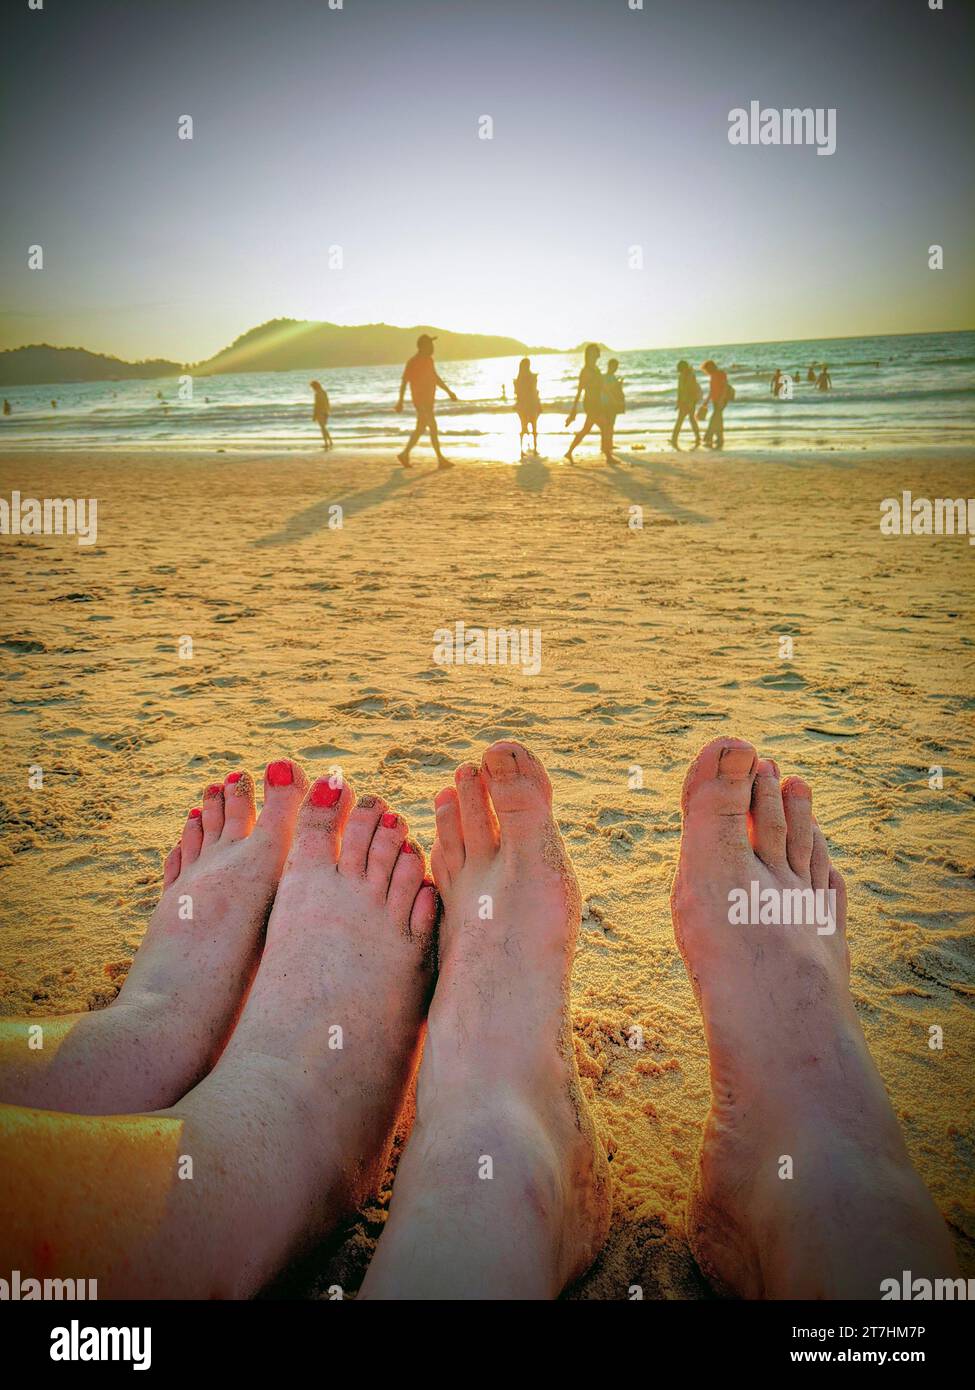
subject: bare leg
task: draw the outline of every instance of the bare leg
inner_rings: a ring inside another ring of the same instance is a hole
[[[745,1297],[800,1299],[878,1299],[883,1278],[900,1278],[904,1269],[923,1277],[956,1277],[957,1269],[946,1227],[912,1165],[880,1077],[870,1057],[849,991],[845,884],[830,862],[825,839],[812,815],[810,790],[798,777],[780,783],[777,767],[743,741],[724,738],[705,746],[687,775],[683,796],[683,837],[672,902],[676,937],[704,1017],[711,1069],[712,1101],[688,1214],[688,1232],[698,1263],[719,1291]],[[759,891],[818,890],[835,892],[835,931],[819,931],[816,925],[732,925],[729,895],[756,882]]]
[[[0,1266],[33,1277],[97,1277],[100,1298],[247,1297],[261,1288],[289,1259],[323,1236],[371,1194],[383,1173],[396,1119],[416,1062],[430,979],[429,956],[437,903],[432,887],[424,886],[422,853],[402,853],[407,826],[375,797],[358,804],[347,786],[337,799],[324,781],[314,785],[302,809],[289,862],[278,891],[261,964],[239,1023],[213,1072],[174,1107],[154,1114],[117,1117],[80,1117],[0,1106],[0,1162],[9,1217],[0,1226]]]
[[[440,942],[440,970],[418,1084],[416,1123],[398,1169],[390,1215],[362,1289],[363,1297],[386,1299],[549,1299],[586,1270],[605,1240],[609,1216],[608,1168],[576,1072],[568,1004],[569,975],[580,912],[579,890],[551,812],[551,786],[539,761],[518,743],[497,743],[487,751],[481,769],[466,764],[436,800],[438,840],[433,853],[433,869],[446,907]]]
[[[188,815],[179,843],[164,862],[163,894],[118,998],[108,1008],[78,1016],[0,1022],[0,1101],[50,1110],[107,1114],[164,1108],[183,1096],[213,1065],[228,1037],[255,971],[275,891],[290,847],[295,821],[306,786],[302,771],[288,759],[269,764],[264,781],[264,808],[257,818],[254,781],[248,773],[236,773],[204,790],[201,810]]]
[[[587,415],[582,427],[577,433],[573,439],[565,456],[571,462],[574,451],[578,446],[587,436],[594,427],[596,422],[593,418]]]
[[[438,462],[439,468],[448,468],[452,466],[451,462],[443,455],[440,447],[438,427],[435,416],[431,413],[429,420],[429,427],[431,440]]]

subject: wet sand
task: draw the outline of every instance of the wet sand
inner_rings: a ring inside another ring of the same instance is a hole
[[[699,1016],[672,938],[667,898],[678,845],[680,780],[698,746],[719,733],[739,733],[812,784],[817,814],[850,887],[853,987],[860,1016],[920,1171],[952,1228],[966,1274],[975,1275],[973,850],[972,603],[975,550],[964,537],[881,537],[880,500],[886,496],[967,497],[972,491],[972,458],[633,454],[616,468],[583,445],[572,468],[555,461],[435,470],[421,449],[409,474],[376,455],[27,454],[0,459],[0,496],[98,497],[98,544],[80,548],[72,537],[0,538],[0,570],[6,601],[0,655],[4,684],[0,748],[0,1012],[41,1014],[99,1007],[114,997],[157,898],[162,857],[207,781],[290,754],[315,775],[338,763],[360,792],[378,790],[400,809],[429,851],[433,798],[457,764],[500,736],[522,737],[545,759],[586,904],[574,977],[575,1042],[585,1088],[613,1163],[615,1214],[609,1247],[573,1296],[623,1299],[634,1283],[649,1297],[707,1297],[682,1236],[682,1208],[707,1102],[707,1065]],[[533,677],[507,666],[436,665],[433,633],[455,625],[541,630],[542,668]],[[357,1288],[384,1215],[381,1201],[340,1242],[285,1278],[287,1293]],[[28,789],[29,767],[43,768],[43,788]],[[626,1045],[635,1024],[643,1029],[643,1051]],[[932,1026],[943,1028],[943,1050],[928,1047]]]

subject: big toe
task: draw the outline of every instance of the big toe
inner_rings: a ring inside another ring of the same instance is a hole
[[[291,844],[299,809],[302,803],[308,783],[307,778],[299,764],[289,759],[281,759],[268,764],[264,778],[264,799],[262,809],[252,836],[252,842],[263,847],[273,859],[278,873],[282,869]]]
[[[702,838],[714,848],[724,846],[740,850],[749,850],[747,819],[752,797],[752,788],[758,759],[754,747],[745,740],[723,737],[712,741],[701,750],[685,777],[681,800],[686,835],[695,839]]]
[[[483,758],[483,767],[489,792],[501,829],[502,840],[519,835],[525,828],[546,825],[551,819],[552,797],[551,782],[541,761],[527,748],[515,741],[499,741],[489,747]]]
[[[289,859],[289,869],[302,866],[337,865],[341,851],[343,831],[356,798],[350,783],[332,776],[317,779],[311,786],[299,810],[292,849]]]

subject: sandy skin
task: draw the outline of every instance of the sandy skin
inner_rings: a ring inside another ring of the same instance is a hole
[[[404,821],[376,797],[357,802],[351,788],[315,782],[301,803],[256,976],[226,1049],[209,1075],[174,1106],[146,1115],[84,1117],[11,1107],[0,1108],[0,1143],[15,1216],[2,1234],[2,1257],[11,1267],[70,1275],[81,1267],[98,1280],[100,1297],[248,1297],[265,1285],[287,1262],[335,1227],[373,1193],[385,1169],[397,1117],[414,1072],[430,986],[436,895]],[[290,787],[302,792],[308,784],[297,765],[290,763]]]
[[[567,991],[581,904],[575,876],[552,815],[551,784],[539,760],[519,743],[499,742],[438,795],[433,869],[443,902],[438,975],[432,999],[437,898],[404,820],[379,799],[321,778],[309,789],[299,766],[284,760],[269,767],[267,801],[294,824],[259,967],[227,1046],[209,1075],[176,1104],[148,1115],[83,1116],[10,1106],[0,1109],[0,1148],[12,1195],[0,1259],[21,1271],[96,1277],[102,1297],[243,1297],[254,1294],[374,1193],[386,1168],[393,1130],[419,1059],[424,1016],[429,1012],[414,1127],[399,1166],[390,1214],[360,1296],[381,1299],[552,1299],[588,1269],[606,1238],[611,1210],[606,1159],[581,1092],[572,1047]],[[719,1293],[751,1298],[878,1298],[881,1283],[907,1269],[924,1278],[957,1275],[947,1231],[911,1162],[849,997],[845,887],[812,814],[810,789],[736,739],[719,739],[703,748],[684,781],[682,851],[672,899],[676,936],[705,1018],[713,1098],[688,1209],[688,1233],[699,1265]],[[755,882],[765,891],[829,888],[836,894],[835,930],[731,925],[728,895]],[[165,896],[223,843],[229,817],[211,805],[196,855],[169,856]],[[165,914],[137,976],[167,988],[159,972],[170,956]]]
[[[440,968],[418,1080],[416,1123],[398,1168],[390,1216],[362,1288],[364,1298],[551,1299],[589,1267],[607,1237],[610,1210],[608,1166],[580,1088],[572,1044],[568,989],[580,911],[578,883],[553,819],[551,785],[542,764],[518,742],[498,742],[488,749],[479,768],[465,763],[455,774],[455,785],[436,796],[437,836],[431,862],[445,908],[440,937]]]
[[[703,1014],[709,1051],[712,1098],[688,1212],[688,1235],[698,1263],[718,1292],[750,1298],[877,1299],[882,1281],[908,1268],[923,1277],[955,1277],[957,1270],[947,1229],[909,1159],[899,1127],[865,1041],[850,995],[846,884],[831,864],[825,837],[813,818],[811,791],[798,777],[780,781],[778,767],[741,739],[717,739],[703,749],[687,774],[683,795],[683,838],[672,898],[675,934]],[[813,926],[730,925],[729,892],[755,882],[763,889],[833,889],[837,930],[820,932]]]

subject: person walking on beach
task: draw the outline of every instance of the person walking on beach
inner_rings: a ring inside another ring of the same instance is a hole
[[[605,457],[611,462],[616,462],[614,451],[614,438],[615,422],[618,415],[625,412],[626,407],[625,403],[624,384],[617,374],[619,360],[614,358],[608,362],[607,371],[603,379],[603,429],[602,440]]]
[[[530,359],[526,357],[520,361],[518,374],[514,381],[514,390],[515,404],[520,423],[520,453],[524,458],[525,449],[524,445],[526,435],[531,431],[533,439],[532,451],[534,455],[538,455],[538,419],[541,412],[541,407],[537,385],[537,374],[531,371]]]
[[[402,413],[407,383],[410,387],[411,397],[416,414],[416,425],[403,451],[397,457],[404,468],[410,467],[410,453],[424,432],[429,431],[439,468],[444,469],[451,467],[451,462],[443,456],[440,446],[438,429],[434,411],[436,390],[440,387],[453,402],[459,399],[439,376],[434,365],[434,338],[427,334],[421,334],[417,340],[417,352],[407,363],[404,369],[396,411]]]
[[[334,446],[328,427],[330,412],[330,404],[328,394],[319,381],[314,380],[309,383],[314,395],[313,414],[313,419],[319,426],[322,432],[324,449],[329,450]]]
[[[832,384],[827,365],[823,364],[822,370],[819,376],[816,384],[819,391],[824,392],[831,390]]]
[[[702,364],[709,377],[709,393],[699,413],[699,418],[704,418],[709,404],[711,408],[711,414],[704,440],[705,447],[721,449],[723,445],[723,415],[725,407],[734,397],[734,389],[730,384],[726,374],[710,359]]]
[[[602,386],[602,374],[597,365],[600,354],[599,344],[589,344],[585,350],[583,367],[580,373],[573,405],[566,419],[566,427],[571,426],[577,414],[580,398],[584,401],[585,415],[583,426],[575,435],[565,456],[572,463],[574,451],[593,428],[598,426],[605,440]]]
[[[689,420],[694,433],[695,447],[700,445],[700,431],[697,419],[697,410],[702,394],[696,374],[687,361],[682,359],[677,365],[678,380],[677,391],[677,418],[671,437],[671,446],[677,449],[679,433],[685,419]]]

